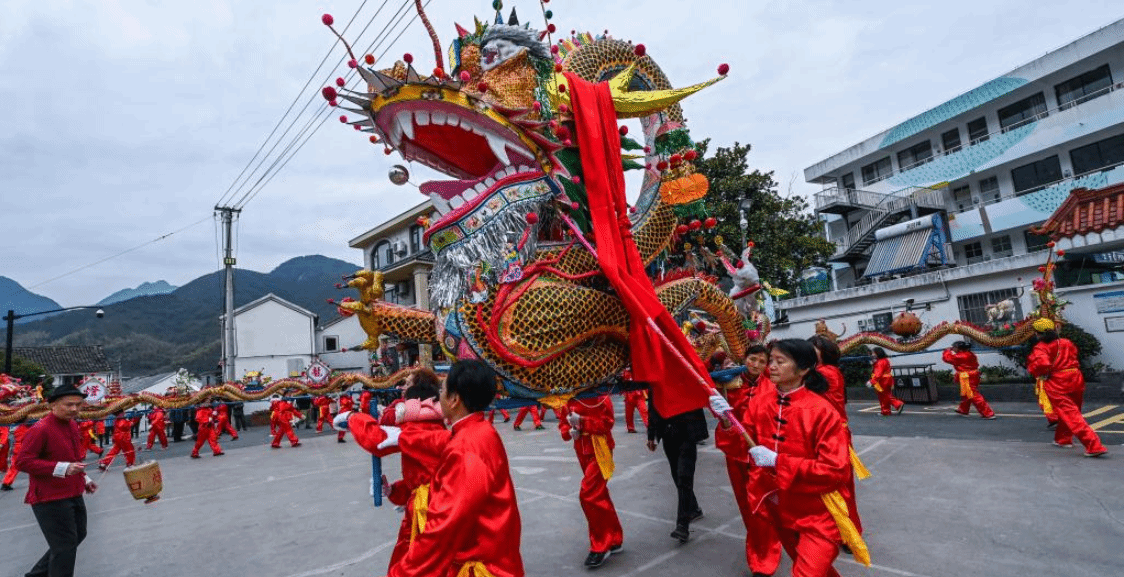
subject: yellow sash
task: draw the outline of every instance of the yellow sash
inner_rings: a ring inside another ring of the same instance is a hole
[[[429,484],[421,484],[413,492],[413,514],[411,522],[411,534],[410,541],[412,544],[418,534],[424,532],[427,519],[427,515],[429,495]]]
[[[844,499],[838,491],[821,494],[822,500],[831,514],[839,529],[843,541],[851,550],[855,560],[869,567],[871,563],[869,552],[865,543],[848,514],[848,508]]]
[[[853,445],[849,445],[849,454],[853,470],[857,478],[861,480],[873,476],[861,461],[858,455],[855,451]]]
[[[969,399],[975,396],[970,386],[970,376],[972,372],[979,372],[977,371],[958,371],[959,384],[960,388],[960,396]]]
[[[1044,414],[1049,415],[1053,414],[1054,412],[1053,408],[1044,389],[1045,377],[1038,377],[1035,382],[1035,392],[1038,399],[1038,402]]]
[[[590,438],[596,459],[602,474],[606,481],[612,478],[615,468],[612,452],[608,445],[605,435],[590,435]]]
[[[462,565],[456,576],[459,577],[471,577],[474,575],[477,577],[495,577],[482,562],[476,561],[472,561]]]

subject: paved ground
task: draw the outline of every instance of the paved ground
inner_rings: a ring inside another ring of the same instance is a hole
[[[856,448],[875,476],[859,483],[859,504],[875,566],[866,569],[843,557],[835,565],[844,576],[1120,576],[1124,530],[1124,445],[1124,406],[1091,404],[1084,408],[1113,454],[1107,459],[1083,459],[1077,449],[1055,448],[1034,404],[997,403],[998,421],[952,416],[952,405],[909,406],[902,416],[881,418],[867,401],[851,405]],[[101,481],[102,490],[86,500],[90,511],[90,535],[79,551],[78,574],[101,576],[223,575],[328,576],[383,575],[401,515],[391,507],[373,508],[367,491],[371,460],[353,443],[337,444],[334,435],[316,435],[302,429],[303,447],[270,450],[263,429],[251,429],[237,442],[224,441],[226,456],[190,460],[187,441],[157,453],[166,482],[162,500],[147,506],[130,498],[117,465]],[[744,534],[720,455],[711,443],[701,448],[696,490],[706,517],[694,525],[691,542],[681,546],[669,538],[674,516],[674,492],[662,452],[648,453],[642,434],[631,435],[617,422],[616,477],[609,483],[626,531],[625,551],[596,572],[602,576],[745,575]],[[576,495],[580,478],[571,447],[559,440],[552,416],[545,432],[499,426],[509,451],[523,519],[522,550],[528,576],[581,575],[588,542]],[[23,498],[27,480],[21,475],[13,492],[0,494],[0,575],[21,575],[45,551],[45,543]],[[396,459],[385,459],[384,470],[393,478],[399,469]],[[778,575],[789,574],[786,560]]]

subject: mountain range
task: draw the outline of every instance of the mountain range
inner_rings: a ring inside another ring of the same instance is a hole
[[[153,282],[145,282],[134,289],[122,289],[112,294],[98,302],[97,305],[101,306],[129,300],[137,297],[171,293],[177,288],[163,280]]]
[[[15,333],[15,346],[102,345],[111,364],[128,376],[147,375],[184,368],[193,373],[213,373],[221,356],[220,317],[223,311],[223,271],[216,271],[197,278],[177,288],[161,281],[114,293],[98,304],[106,311],[102,319],[84,310],[71,311],[25,322]],[[235,308],[271,293],[317,314],[321,325],[339,317],[335,306],[326,301],[350,295],[334,287],[343,277],[360,269],[355,264],[319,255],[292,258],[268,273],[236,269],[234,275]],[[0,304],[7,299],[10,308],[19,312],[60,308],[54,301],[29,292],[10,280],[0,276]],[[116,301],[115,297],[146,290],[154,293]],[[157,292],[169,288],[170,292]]]

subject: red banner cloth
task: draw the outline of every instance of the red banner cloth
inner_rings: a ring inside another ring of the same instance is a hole
[[[668,311],[658,299],[632,237],[625,190],[617,120],[607,83],[592,84],[570,73],[566,74],[576,127],[576,131],[599,264],[630,315],[630,352],[634,379],[649,383],[656,410],[665,418],[707,406],[710,391],[714,386],[703,363]]]

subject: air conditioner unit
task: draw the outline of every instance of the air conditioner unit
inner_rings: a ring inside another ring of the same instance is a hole
[[[407,246],[406,242],[402,241],[395,241],[392,246],[394,252],[400,255],[406,254],[407,250]]]

